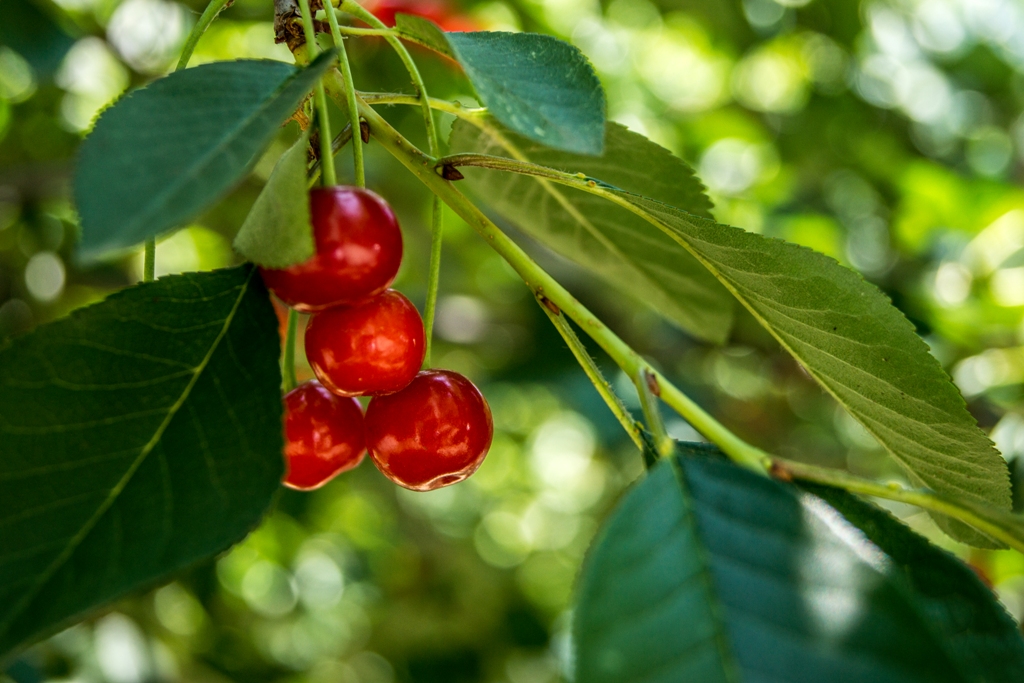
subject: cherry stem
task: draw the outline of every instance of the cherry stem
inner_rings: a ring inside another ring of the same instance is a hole
[[[295,346],[297,333],[298,319],[298,315],[297,311],[289,308],[287,320],[287,327],[282,364],[283,387],[286,394],[297,386],[297,379],[295,369]]]
[[[328,18],[332,37],[339,53],[339,63],[342,75],[345,83],[346,103],[352,130],[358,132],[359,124],[359,118],[353,78],[345,44],[341,33],[336,14],[332,7],[328,6],[325,12]],[[356,185],[361,188],[365,188],[366,183],[363,151],[361,134],[355,134],[353,138],[353,156],[355,179]]]
[[[183,47],[182,53],[176,66],[175,71],[185,68],[198,42],[207,29],[213,22],[219,14],[224,9],[233,1],[231,0],[211,0],[202,14],[190,32]]]
[[[327,187],[337,185],[331,140],[332,140],[329,117],[322,79],[317,84],[314,91],[314,98],[316,106],[319,131],[322,184]],[[300,10],[307,48],[307,53],[310,59],[318,53],[318,47],[316,43],[315,30],[308,0],[299,0]]]
[[[219,14],[232,0],[211,0],[197,22],[190,31],[183,46],[182,52],[176,65],[175,71],[185,69],[201,37]],[[154,236],[146,240],[144,246],[143,282],[149,282],[155,280],[155,268],[156,240]]]
[[[332,154],[335,155],[352,139],[352,128],[351,124],[346,124],[345,128],[336,136],[332,142]],[[308,169],[308,186],[311,188],[315,186],[319,180],[321,163],[319,158],[314,160]]]
[[[424,319],[426,346],[423,368],[431,368],[431,355],[433,344],[433,333],[440,278],[440,269],[443,232],[443,206],[439,197],[435,196],[432,201],[431,244],[427,291],[424,314]]]
[[[569,322],[553,302],[541,296],[537,297],[537,301],[565,342],[575,358],[607,405],[628,435],[642,452],[648,447],[643,438],[641,428],[606,379],[582,342],[576,334]]]
[[[430,153],[434,158],[440,155],[440,144],[433,116],[431,103],[425,83],[411,55],[396,34],[374,15],[352,0],[342,0],[339,9],[352,15],[379,31],[400,58],[413,81],[417,93],[416,100],[421,108]],[[428,285],[424,312],[426,340],[426,351],[424,367],[429,367],[431,362],[432,337],[440,277],[443,234],[443,214],[439,200],[435,199],[432,210],[430,262],[428,268]],[[354,90],[348,88],[345,93],[355,107],[357,96]],[[336,22],[336,17],[331,16],[335,12],[327,11],[329,18]],[[351,79],[346,76],[346,84],[351,84]]]
[[[646,368],[641,368],[636,374],[631,377],[639,397],[642,411],[647,423],[647,428],[653,438],[655,448],[660,457],[669,457],[675,452],[675,446],[673,439],[667,434],[660,410],[660,405],[656,397],[656,392],[660,394],[660,385],[657,377]]]
[[[374,15],[353,0],[343,0],[338,8],[342,11],[351,14],[362,21],[377,29],[400,58],[409,74],[417,91],[416,99],[421,107],[428,140],[428,151],[435,157],[440,154],[440,146],[433,117],[433,113],[425,84],[417,66],[405,46],[393,31]]]

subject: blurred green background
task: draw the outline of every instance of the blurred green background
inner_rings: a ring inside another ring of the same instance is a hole
[[[1018,186],[1024,165],[1024,2],[1009,0],[613,0],[524,0],[450,4],[411,0],[403,7],[485,29],[552,32],[578,46],[592,59],[609,93],[609,116],[671,149],[696,167],[715,201],[718,220],[816,248],[851,266],[882,288],[912,320],[959,385],[983,428],[989,430],[1014,471],[1024,457],[1024,194]],[[642,469],[639,457],[515,274],[462,222],[448,213],[435,360],[478,381],[493,406],[495,445],[481,470],[464,484],[427,494],[398,490],[366,463],[311,495],[283,490],[273,515],[242,546],[148,594],[135,596],[23,653],[0,680],[131,683],[150,681],[469,682],[546,683],[568,672],[571,588],[588,544],[610,506]],[[68,189],[77,146],[99,111],[126,90],[167,72],[204,3],[199,0],[0,0],[0,341],[140,280],[141,251],[87,270],[75,263],[76,220]],[[538,248],[512,230],[537,258],[624,337],[741,436],[778,453],[885,479],[900,476],[869,435],[844,413],[748,318],[741,317],[728,345],[714,348],[691,340],[638,302],[623,299],[580,269]],[[232,238],[279,155],[296,135],[293,124],[243,184],[207,215],[159,243],[157,275],[232,264]],[[408,250],[397,287],[422,305],[428,249],[428,194],[372,142],[368,149],[368,184],[396,206]],[[200,42],[192,63],[242,57],[290,60],[286,48],[272,44],[272,0],[237,0]],[[925,516],[894,507],[909,523],[971,562],[1018,620],[1024,615],[1024,558],[1012,552],[971,552],[940,537]],[[380,39],[349,40],[359,88],[410,92],[410,81]],[[433,95],[468,99],[465,84],[448,64],[416,49]],[[424,141],[416,109],[391,107],[385,113],[415,140]],[[601,358],[610,378],[634,410],[638,402],[628,383]],[[673,436],[698,439],[689,424],[666,415]],[[338,155],[342,178],[351,179],[350,156]],[[399,7],[396,0],[377,0],[378,10]]]

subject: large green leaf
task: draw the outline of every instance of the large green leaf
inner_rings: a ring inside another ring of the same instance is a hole
[[[876,287],[827,256],[801,246],[716,223],[646,197],[616,190],[612,191],[692,251],[805,368],[830,393],[891,453],[914,483],[959,498],[1009,510],[1011,502],[1007,465],[966,408],[965,401],[906,317]],[[999,544],[958,522],[941,517],[936,520],[954,538],[977,545],[992,547]]]
[[[578,683],[651,683],[663,681],[813,683],[825,681],[841,683],[962,682],[980,680],[953,658],[946,639],[931,624],[893,562],[821,499],[719,460],[692,456],[660,464],[624,498],[592,548],[579,582],[574,624]]]
[[[309,134],[308,128],[277,163],[267,183],[257,198],[234,240],[234,248],[249,261],[272,268],[285,268],[308,259],[315,253],[307,177],[307,153]]]
[[[276,318],[264,286],[251,265],[227,270],[173,276],[126,290],[0,347],[0,655],[54,630],[136,587],[152,584],[193,563],[223,551],[254,527],[270,504],[283,473],[279,354]]]
[[[126,96],[103,114],[82,146],[76,172],[74,194],[82,225],[81,257],[91,259],[132,246],[192,219],[215,202],[246,175],[322,73],[333,63],[333,53],[328,51],[303,70],[280,61],[250,60],[212,63],[174,73]]]
[[[995,508],[994,514],[1007,514],[1011,504],[1008,468],[966,407],[965,401],[908,320],[879,289],[833,259],[805,247],[717,223],[652,198],[624,190],[605,181],[550,169],[544,166],[473,153],[458,161],[462,164],[497,168],[585,189],[630,210],[670,236],[703,263],[808,372],[846,408],[896,459],[912,482],[971,505]],[[938,525],[956,539],[981,547],[1002,547],[998,542],[958,521],[937,514]]]
[[[1017,625],[991,592],[971,569],[949,553],[936,547],[885,511],[841,490],[820,486],[802,486],[826,501],[859,529],[893,561],[893,570],[902,574],[915,593],[929,623],[942,634],[956,659],[964,663],[964,669],[975,674],[977,680],[995,683],[1005,681],[1024,681],[1024,641]]]
[[[400,14],[396,18],[396,30],[404,37],[455,59],[463,68],[480,100],[501,123],[525,137],[551,147],[581,154],[599,155],[604,147],[605,98],[602,86],[591,64],[576,47],[550,36],[530,33],[488,32],[445,33],[427,19]]]
[[[465,169],[467,181],[478,196],[509,221],[562,256],[579,263],[697,337],[719,343],[725,340],[731,327],[734,303],[731,295],[686,248],[647,221],[596,196],[575,192],[548,182],[515,175]],[[520,158],[569,172],[581,172],[687,210],[697,215],[710,216],[711,204],[702,185],[688,165],[663,148],[616,123],[607,124],[604,155],[595,157],[559,152],[502,130],[500,137],[511,144]],[[459,120],[452,129],[452,152],[473,152],[509,157],[512,153],[486,131]]]

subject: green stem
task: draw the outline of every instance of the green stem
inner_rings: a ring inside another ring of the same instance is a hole
[[[432,336],[440,276],[443,237],[442,214],[439,200],[435,199],[432,210],[431,233],[431,250],[429,267],[427,297],[424,313],[427,350],[424,363],[429,367]],[[420,105],[427,136],[429,153],[434,157],[440,156],[440,146],[429,96],[423,79],[413,59],[404,45],[395,34],[390,31],[382,36],[399,56],[413,81],[417,92],[416,99]],[[353,15],[378,30],[388,30],[384,23],[353,0],[343,0],[340,9]],[[346,94],[355,102],[356,94],[352,91]],[[334,12],[328,12],[329,17]]]
[[[480,118],[487,114],[488,110],[483,107],[467,107],[458,102],[438,98],[428,97],[427,101],[432,109],[451,114],[464,119]],[[394,104],[418,106],[422,106],[422,100],[416,96],[399,93],[357,92],[357,94],[366,104]]]
[[[736,462],[755,471],[764,472],[769,459],[766,453],[742,440],[679,390],[645,361],[537,264],[459,191],[435,171],[435,161],[414,146],[392,127],[370,106],[360,101],[360,114],[367,120],[376,139],[404,165],[481,235],[517,272],[537,296],[543,296],[552,301],[604,349],[607,354],[632,378],[641,377],[644,370],[656,379],[661,389],[661,398],[709,440],[715,443]],[[337,84],[329,77],[326,81],[329,92],[340,93]]]
[[[197,44],[202,36],[219,14],[232,0],[211,0],[197,22],[192,29],[186,40],[178,62],[174,71],[184,69],[187,65]]]
[[[144,254],[144,265],[143,282],[152,282],[155,278],[155,263],[156,241],[155,237],[151,237],[145,241]]]
[[[647,422],[647,427],[653,438],[658,454],[662,457],[668,457],[675,451],[675,443],[667,433],[663,422],[657,397],[660,393],[660,385],[657,379],[647,368],[643,368],[632,378],[640,399],[641,408]]]
[[[553,302],[599,344],[632,379],[648,372],[658,382],[661,398],[736,463],[760,473],[770,473],[780,479],[796,479],[838,487],[854,493],[907,503],[957,519],[1024,553],[1024,517],[969,501],[955,501],[931,491],[905,488],[864,479],[843,471],[798,463],[774,457],[745,442],[722,425],[648,364],[533,261],[450,183],[434,173],[432,159],[413,146],[370,107],[360,101],[360,111],[371,127],[371,131],[382,145],[491,244],[519,274],[536,295]]]
[[[924,489],[909,489],[894,483],[886,484],[862,478],[844,471],[801,463],[773,457],[770,470],[775,477],[785,480],[794,479],[832,486],[854,493],[908,504],[957,519],[971,526],[1019,551],[1024,553],[1024,517],[985,506],[952,500],[932,491]],[[1013,533],[1012,528],[1018,529],[1018,533]]]
[[[333,40],[339,52],[339,61],[346,88],[346,103],[352,129],[356,133],[353,137],[353,159],[356,185],[362,188],[366,187],[364,161],[361,132],[359,130],[359,119],[353,78],[345,44],[340,29],[335,11],[329,5],[326,12]]]
[[[321,153],[322,171],[323,186],[332,186],[337,184],[336,174],[334,164],[329,116],[322,80],[317,83],[314,93],[314,99],[316,104]],[[299,0],[299,4],[306,41],[308,58],[312,59],[318,51],[317,45],[315,41],[315,30],[308,0]]]
[[[345,128],[334,138],[331,145],[332,155],[336,155],[352,138],[352,128],[351,124],[346,124]],[[308,185],[311,189],[318,181],[320,176],[321,162],[317,158],[310,166],[308,170]]]
[[[627,434],[642,452],[648,448],[643,438],[640,426],[634,419],[607,381],[566,318],[551,300],[544,298],[538,298],[538,303],[551,321],[566,343],[576,359],[613,414],[623,427]]]
[[[340,32],[347,35],[364,36],[370,36],[383,37],[396,35],[392,29],[382,29],[370,28],[372,29],[344,26],[340,26]]]
[[[424,314],[424,319],[426,342],[426,349],[424,363],[425,368],[431,367],[431,357],[433,332],[440,279],[441,252],[443,239],[443,207],[440,199],[436,195],[432,201],[431,242],[427,292]]]
[[[297,311],[289,308],[287,322],[287,329],[282,364],[282,371],[285,393],[289,392],[297,386],[297,379],[295,369],[295,346],[297,333],[298,319],[298,315]]]
[[[383,37],[395,51],[403,63],[413,81],[417,94],[417,101],[421,107],[427,134],[429,153],[435,157],[440,154],[440,146],[433,118],[433,113],[425,84],[417,67],[409,52],[399,38],[382,22],[374,15],[352,0],[344,0],[338,9],[351,14],[376,29],[383,29],[389,31]]]

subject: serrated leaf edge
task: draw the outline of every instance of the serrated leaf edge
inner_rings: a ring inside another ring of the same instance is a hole
[[[204,358],[194,370],[192,378],[185,387],[178,399],[169,409],[166,417],[157,428],[152,438],[143,447],[138,456],[95,512],[82,526],[78,533],[69,541],[64,549],[10,610],[7,616],[0,624],[0,638],[4,637],[12,625],[50,579],[71,556],[96,524],[117,500],[123,490],[131,481],[135,473],[158,443],[169,425],[191,394],[192,389],[206,368],[227,332],[247,292],[256,268],[248,265],[249,271],[246,280],[237,287],[239,294],[221,329]]]

